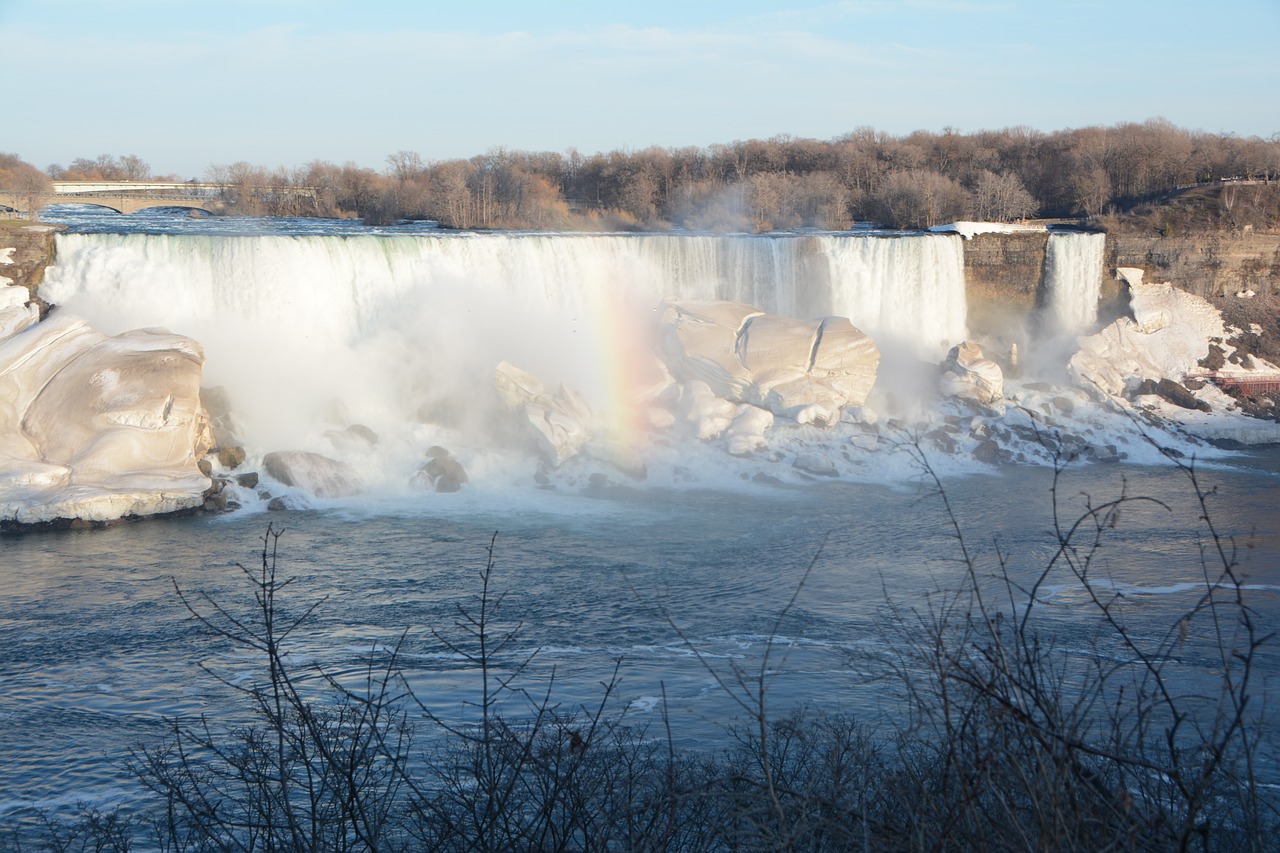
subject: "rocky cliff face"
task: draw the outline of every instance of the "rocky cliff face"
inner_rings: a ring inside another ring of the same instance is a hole
[[[1118,267],[1136,267],[1145,269],[1149,278],[1164,280],[1204,298],[1233,296],[1238,292],[1252,290],[1261,298],[1280,294],[1280,234],[1272,234],[1214,232],[1187,237],[1108,236],[1106,266],[1111,269]]]
[[[1038,304],[1048,239],[1048,232],[1036,233],[994,233],[978,234],[964,242],[965,285],[971,334],[981,337],[1003,337],[1003,330],[1014,324],[1020,325]]]
[[[1107,321],[1124,312],[1126,294],[1114,277],[1116,267],[1135,267],[1145,270],[1149,280],[1167,281],[1179,288],[1210,300],[1229,316],[1240,313],[1240,298],[1252,299],[1247,315],[1265,315],[1270,305],[1280,310],[1280,234],[1210,232],[1188,237],[1161,237],[1107,234],[1099,317]],[[971,330],[976,334],[993,333],[1006,321],[1028,316],[1041,301],[1047,234],[980,234],[965,242],[964,257]],[[1255,296],[1236,297],[1251,290]]]
[[[46,269],[54,260],[54,236],[60,228],[55,226],[12,222],[0,220],[0,286],[13,285],[26,287],[43,312],[48,306],[37,298],[37,290]]]

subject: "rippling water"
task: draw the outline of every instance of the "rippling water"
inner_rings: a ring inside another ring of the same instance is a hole
[[[497,531],[495,585],[505,592],[504,621],[524,624],[508,663],[541,649],[527,678],[539,685],[555,670],[558,698],[566,708],[596,699],[617,658],[624,662],[616,712],[652,722],[664,687],[678,740],[706,744],[736,712],[692,651],[727,674],[733,665],[754,673],[781,609],[814,559],[814,570],[778,629],[769,693],[778,708],[799,704],[854,711],[871,720],[894,711],[893,690],[869,680],[885,655],[892,608],[922,607],[930,590],[956,588],[961,575],[954,539],[940,501],[925,488],[830,483],[803,489],[762,489],[743,493],[640,491],[552,493],[502,509],[452,508],[444,500],[414,507],[371,506],[279,515],[262,513],[126,524],[104,530],[32,534],[4,539],[0,583],[0,821],[29,819],[32,807],[126,801],[137,792],[121,766],[130,746],[162,735],[166,718],[207,714],[222,722],[244,719],[232,694],[199,669],[206,665],[233,679],[253,674],[256,662],[199,628],[181,606],[172,583],[243,610],[249,593],[236,562],[254,568],[267,522],[283,523],[282,571],[299,579],[289,593],[294,607],[325,598],[292,650],[298,662],[315,661],[333,674],[358,673],[372,651],[375,659],[406,630],[401,662],[422,700],[445,715],[466,715],[462,703],[476,694],[476,674],[443,647],[430,629],[451,633],[457,606],[476,595],[490,537]],[[1201,578],[1195,506],[1183,476],[1174,469],[1094,466],[1069,473],[1058,491],[1072,516],[1082,507],[1080,493],[1112,498],[1122,489],[1167,500],[1170,508],[1133,504],[1100,555],[1106,578],[1128,593],[1133,620],[1154,637],[1194,601]],[[960,478],[946,485],[964,531],[991,570],[993,541],[1001,542],[1015,578],[1026,579],[1053,554],[1049,509],[1051,471],[1011,468],[998,476]],[[1253,599],[1267,625],[1280,623],[1280,540],[1276,526],[1276,455],[1258,454],[1245,466],[1201,471],[1216,521],[1240,539]],[[1096,625],[1077,586],[1055,575],[1043,597],[1060,646],[1083,651]],[[1262,663],[1273,699],[1280,668],[1274,648]],[[1192,665],[1211,675],[1211,661]]]

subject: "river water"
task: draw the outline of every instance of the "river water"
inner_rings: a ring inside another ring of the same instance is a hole
[[[108,806],[140,796],[123,764],[131,747],[164,735],[166,720],[206,715],[224,725],[245,720],[243,705],[202,666],[234,681],[252,678],[258,664],[198,626],[173,589],[206,594],[232,611],[248,612],[252,596],[236,563],[254,568],[268,524],[282,528],[280,571],[298,579],[288,592],[290,609],[322,601],[289,650],[302,671],[315,664],[338,677],[354,676],[403,637],[400,663],[421,701],[451,719],[467,719],[478,675],[435,635],[456,636],[457,605],[473,602],[494,533],[495,586],[506,593],[499,622],[523,627],[504,665],[538,652],[524,678],[541,687],[554,672],[556,699],[567,709],[593,704],[618,659],[622,676],[610,714],[657,725],[663,693],[678,742],[713,749],[738,712],[707,667],[728,678],[758,676],[770,638],[773,646],[766,679],[773,708],[804,706],[849,711],[873,722],[892,722],[900,695],[885,674],[902,614],[964,584],[958,546],[943,503],[906,448],[881,480],[753,482],[740,476],[689,482],[585,482],[543,490],[516,479],[492,478],[455,495],[413,500],[394,492],[280,515],[255,505],[228,515],[122,524],[108,529],[35,533],[0,540],[0,825],[31,823],[38,809],[57,811],[79,802]],[[1204,593],[1206,529],[1187,474],[1170,463],[1068,466],[1055,487],[1063,519],[1074,520],[1086,504],[1127,494],[1161,501],[1127,503],[1115,528],[1107,530],[1094,572],[1102,588],[1125,595],[1127,616],[1138,635],[1157,640]],[[948,472],[942,485],[984,576],[995,573],[997,543],[1015,582],[1026,582],[1053,557],[1053,470],[1040,464]],[[1213,522],[1239,546],[1249,597],[1263,626],[1280,626],[1280,453],[1266,449],[1234,454],[1210,453],[1196,468]],[[1095,654],[1098,621],[1080,585],[1058,569],[1041,593],[1044,627],[1068,656]],[[1273,644],[1261,656],[1262,699],[1280,700],[1280,658]],[[1212,658],[1192,655],[1178,669],[1189,691],[1215,674]],[[82,232],[128,230],[93,216],[67,216]],[[290,224],[242,222],[239,234],[257,227],[288,230]],[[130,223],[148,234],[163,228]]]

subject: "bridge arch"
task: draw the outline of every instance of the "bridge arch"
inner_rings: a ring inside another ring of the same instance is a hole
[[[73,200],[63,199],[40,204],[39,209],[43,210],[51,207],[74,206],[98,207],[118,214],[127,215],[145,210],[166,209],[197,210],[213,216],[217,211],[212,210],[207,201],[201,202],[193,200],[171,199],[144,199],[114,198],[109,201],[104,199],[96,199],[89,197],[78,197]]]
[[[94,201],[85,201],[77,200],[75,201],[62,201],[46,203],[39,205],[39,210],[45,210],[50,208],[67,207],[93,207],[102,208],[121,215],[123,211],[116,207],[108,204]]]

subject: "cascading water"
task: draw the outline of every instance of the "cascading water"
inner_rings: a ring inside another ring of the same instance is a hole
[[[1045,264],[1047,288],[1051,309],[1060,330],[1070,334],[1082,333],[1096,322],[1105,247],[1105,235],[1100,233],[1055,233],[1050,235],[1047,246]]]
[[[332,411],[335,399],[350,417],[382,434],[417,430],[423,423],[449,423],[481,438],[496,364],[507,360],[549,383],[565,383],[600,412],[627,396],[628,365],[644,360],[658,305],[665,300],[726,300],[745,303],[769,312],[802,317],[844,316],[877,339],[908,341],[919,356],[934,359],[966,334],[961,240],[953,236],[880,237],[829,235],[752,237],[535,235],[315,236],[60,235],[57,265],[50,270],[43,291],[48,299],[112,334],[141,326],[162,326],[198,340],[206,349],[206,382],[227,387],[247,442],[263,450],[304,445],[322,410]],[[405,445],[405,465],[432,437],[419,435]]]
[[[832,241],[825,253],[829,264],[831,288],[829,313],[854,318],[855,324],[872,334],[880,345],[908,342],[915,353],[935,360],[966,337],[966,306],[962,239],[956,235],[931,238],[907,237]]]

